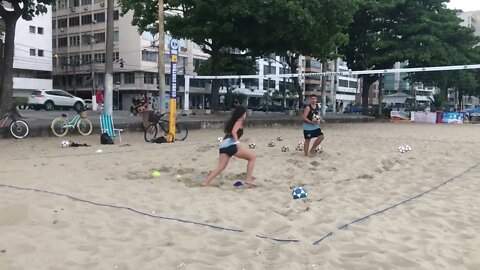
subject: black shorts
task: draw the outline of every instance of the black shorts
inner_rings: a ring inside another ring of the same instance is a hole
[[[224,148],[220,148],[219,151],[220,154],[225,154],[229,156],[230,157],[234,156],[237,153],[238,149],[237,145],[234,144]]]
[[[305,130],[303,131],[305,140],[306,140],[318,137],[324,135],[319,127],[318,129],[312,130]]]

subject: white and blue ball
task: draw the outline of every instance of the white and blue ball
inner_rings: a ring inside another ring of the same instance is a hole
[[[62,148],[67,148],[71,146],[71,145],[70,141],[67,140],[63,140],[61,144]]]
[[[298,199],[307,198],[308,194],[307,190],[303,187],[295,187],[292,192],[292,195],[293,199]]]
[[[320,122],[321,117],[319,116],[321,115],[315,114],[314,114],[312,118],[312,121],[316,122]]]
[[[249,148],[251,149],[255,149],[256,145],[254,142],[252,142],[249,144]]]
[[[218,142],[222,142],[223,140],[223,138],[222,137],[218,137],[217,140]]]

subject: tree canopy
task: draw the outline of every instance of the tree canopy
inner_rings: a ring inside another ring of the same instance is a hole
[[[323,59],[328,59],[342,41],[346,41],[346,36],[342,31],[349,23],[355,8],[354,0],[238,0],[234,1],[216,0],[167,0],[165,9],[173,11],[182,11],[175,16],[166,16],[165,27],[174,37],[189,39],[202,47],[203,51],[211,55],[211,68],[210,75],[218,75],[222,74],[220,61],[223,57],[233,50],[241,50],[252,56],[259,56],[274,53],[292,59],[289,63],[291,70],[295,71],[298,66],[297,58],[300,54],[309,55]],[[143,30],[157,21],[156,9],[156,2],[149,0],[121,0],[122,12],[131,10],[135,13],[132,24]],[[212,90],[212,107],[217,106],[219,82],[213,81]]]
[[[471,63],[471,60],[477,58],[477,53],[474,47],[480,41],[473,35],[473,31],[460,25],[461,20],[456,16],[455,11],[447,9],[445,4],[446,0],[360,0],[358,10],[348,29],[349,43],[340,50],[345,54],[349,67],[355,70],[380,69],[391,68],[395,62],[401,62],[408,61],[408,67],[418,67],[463,64]],[[378,76],[363,75],[363,107],[368,106],[368,93],[370,85],[377,80]],[[410,74],[413,81],[423,81],[427,83],[439,80],[441,74],[429,73]]]

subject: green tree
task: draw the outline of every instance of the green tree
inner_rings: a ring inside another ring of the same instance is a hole
[[[9,110],[13,105],[13,65],[15,42],[14,43],[16,25],[20,17],[27,21],[32,20],[33,17],[47,12],[47,5],[53,4],[53,0],[0,0],[0,16],[4,22],[5,26],[5,40],[4,45],[3,58],[0,63],[0,67],[3,71],[3,76],[0,83],[1,92],[0,95],[0,111]]]
[[[271,53],[280,56],[287,64],[293,74],[299,69],[299,55],[311,56],[323,62],[337,57],[336,48],[347,42],[348,38],[344,31],[350,23],[357,7],[356,0],[284,0],[273,3],[264,0],[262,8],[256,10],[259,21],[257,28],[259,39],[252,39],[253,43],[248,43],[247,46],[254,55],[263,55],[269,57]],[[292,78],[293,82],[292,90],[299,96],[299,104],[303,103],[303,90],[300,85],[298,78]]]
[[[395,62],[408,61],[409,67],[422,67],[427,66],[450,65],[458,63],[467,63],[474,44],[479,41],[473,36],[472,31],[460,25],[460,19],[456,17],[455,12],[446,8],[445,0],[360,0],[358,10],[348,29],[349,41],[342,49],[350,68],[354,70],[383,69],[391,68]],[[363,75],[362,106],[365,110],[368,106],[368,96],[370,85],[378,79],[378,75]],[[412,80],[429,82],[436,80],[432,74],[417,73],[411,75]]]
[[[274,53],[285,57],[292,71],[296,71],[298,67],[298,58],[300,54],[309,55],[322,59],[329,58],[335,50],[335,46],[346,40],[346,36],[340,32],[349,22],[354,11],[356,0],[244,0],[229,1],[221,0],[167,0],[166,9],[181,11],[183,15],[166,17],[166,29],[175,37],[189,39],[201,46],[202,50],[211,56],[211,63],[209,75],[221,75],[221,59],[233,49],[245,50],[252,57]],[[142,31],[157,20],[156,11],[156,2],[151,0],[121,0],[122,12],[134,11],[134,19],[132,23]],[[218,101],[219,81],[214,80],[212,86],[212,107],[217,107]],[[297,78],[295,84],[301,100],[303,100],[302,94]]]

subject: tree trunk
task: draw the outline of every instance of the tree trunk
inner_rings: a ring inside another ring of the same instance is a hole
[[[210,107],[211,107],[213,111],[218,111],[220,110],[219,105],[219,95],[220,81],[215,79],[213,81],[212,79],[212,84],[210,102]],[[216,49],[212,48],[212,53],[211,57],[212,61],[212,66],[211,75],[216,76],[220,75],[220,62],[221,58],[220,54],[220,50],[215,48]]]
[[[299,77],[292,77],[294,90],[296,91],[298,95],[298,99],[299,109],[301,110],[302,108],[304,96],[303,95],[303,90],[299,82]],[[297,72],[298,66],[298,57],[297,57],[289,55],[285,57],[285,59],[287,64],[290,68],[290,72],[292,73]]]
[[[5,22],[5,38],[4,55],[2,68],[3,70],[3,78],[1,86],[2,89],[0,105],[0,111],[7,111],[13,107],[13,71],[14,49],[15,45],[14,41],[15,35],[16,24],[19,17],[16,16],[9,17],[3,18]]]
[[[3,67],[4,59],[4,44],[2,39],[0,39],[0,99],[1,99],[3,91],[3,77],[4,65]]]
[[[372,76],[366,75],[362,77],[363,81],[362,97],[362,114],[364,115],[368,115],[369,98],[370,88],[373,83],[377,80],[377,76]]]

